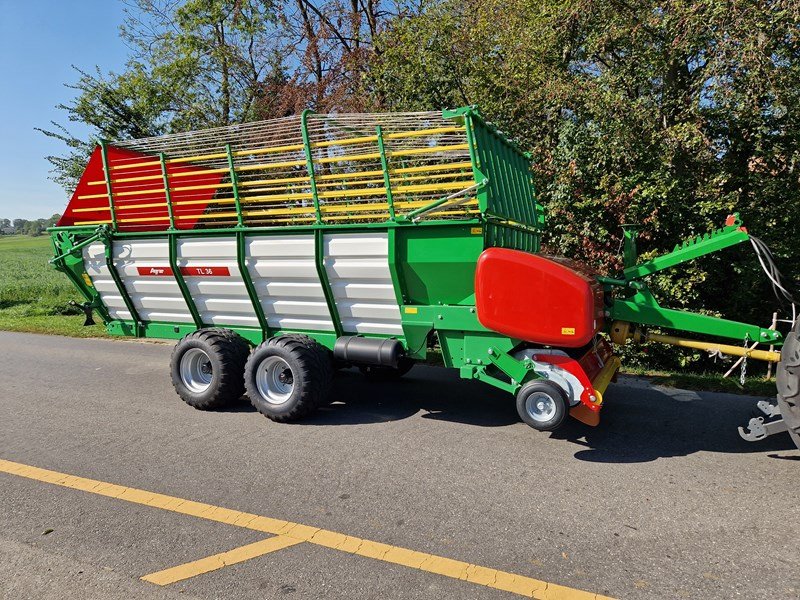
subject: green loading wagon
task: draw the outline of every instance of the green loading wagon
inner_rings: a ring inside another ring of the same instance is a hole
[[[51,229],[55,267],[64,272],[84,297],[87,318],[96,313],[114,335],[179,339],[172,357],[172,380],[180,397],[197,408],[219,407],[246,393],[259,411],[279,422],[303,417],[324,402],[336,367],[352,364],[377,380],[398,377],[439,348],[446,367],[515,395],[521,419],[539,430],[555,430],[569,414],[589,425],[597,425],[605,391],[621,364],[611,345],[642,337],[743,355],[742,340],[764,346],[747,351],[747,357],[779,362],[779,404],[784,420],[751,420],[749,436],[760,437],[787,427],[800,444],[800,343],[797,326],[785,340],[778,331],[661,307],[647,289],[646,276],[752,238],[734,215],[721,230],[693,240],[655,260],[638,264],[633,234],[626,234],[624,270],[612,277],[600,275],[575,262],[538,253],[546,216],[535,198],[528,157],[471,106],[446,112],[317,115],[308,111],[301,116],[97,146],[58,227]],[[732,339],[730,346],[646,332],[639,325]],[[783,353],[763,349],[783,346]]]

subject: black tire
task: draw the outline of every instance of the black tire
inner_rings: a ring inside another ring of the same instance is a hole
[[[233,344],[238,354],[243,357],[245,362],[250,352],[251,347],[248,341],[232,330],[224,328],[210,328],[207,330],[216,332],[230,340]]]
[[[298,420],[310,414],[327,399],[331,385],[333,369],[326,349],[307,336],[295,335],[283,335],[271,339],[256,347],[249,356],[245,368],[244,381],[250,401],[259,412],[274,421],[287,422]]]
[[[383,366],[365,365],[358,368],[366,378],[372,381],[391,381],[399,379],[410,371],[414,365],[414,361],[403,356],[398,363],[398,368]]]
[[[323,384],[326,388],[331,385],[335,372],[333,357],[332,352],[309,336],[301,334],[286,334],[278,337],[292,339],[298,341],[311,350],[314,358],[317,362],[317,367],[322,378]]]
[[[243,373],[247,355],[243,348],[247,348],[247,343],[238,335],[229,330],[210,328],[198,330],[187,335],[176,344],[170,359],[170,368],[173,387],[184,402],[197,409],[208,410],[223,408],[237,401],[244,393]]]
[[[795,445],[800,449],[800,317],[787,337],[781,350],[781,358],[776,371],[776,382],[778,393],[777,398],[782,417],[787,426],[788,431]]]
[[[568,403],[564,391],[557,385],[549,381],[537,381],[528,382],[517,392],[516,405],[519,416],[528,425],[540,431],[553,431],[562,426],[568,414]],[[538,399],[543,405],[534,404]]]

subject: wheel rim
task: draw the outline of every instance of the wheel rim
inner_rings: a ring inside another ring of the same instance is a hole
[[[201,393],[206,391],[210,386],[213,380],[213,369],[211,361],[206,352],[198,348],[191,348],[184,353],[181,359],[180,366],[180,374],[183,384],[191,391],[195,393]]]
[[[555,416],[557,409],[555,400],[549,394],[542,392],[534,392],[526,399],[525,408],[530,418],[537,422],[546,422],[550,420]]]
[[[288,363],[283,359],[277,356],[270,356],[261,362],[257,370],[255,378],[257,388],[260,394],[265,400],[271,404],[278,405],[285,403],[291,397],[294,387],[294,378],[293,373]]]

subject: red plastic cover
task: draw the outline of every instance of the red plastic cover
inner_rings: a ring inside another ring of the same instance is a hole
[[[501,248],[489,248],[482,253],[477,264],[475,283],[477,312],[478,320],[487,328],[516,339],[560,347],[580,347],[588,343],[603,325],[603,303],[602,290],[590,269],[571,260],[532,254],[520,251]]]

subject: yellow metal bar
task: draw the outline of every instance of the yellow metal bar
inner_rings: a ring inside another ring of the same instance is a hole
[[[433,171],[454,169],[458,168],[471,169],[472,163],[468,161],[463,161],[463,162],[439,164],[435,165],[429,165],[414,167],[407,167],[389,170],[391,174],[396,174],[415,173],[427,171]]]
[[[174,192],[187,191],[192,191],[209,189],[228,188],[232,188],[233,186],[231,182],[225,182],[227,183],[211,184],[196,185],[190,186],[186,186],[170,187],[170,190]]]
[[[239,187],[247,186],[270,185],[268,184],[282,183],[305,182],[309,182],[310,178],[307,176],[282,178],[241,181],[238,183]]]
[[[412,156],[460,150],[468,150],[468,144],[457,144],[453,145],[437,146],[404,150],[387,151],[387,157]],[[365,154],[344,155],[332,157],[326,157],[318,160],[315,162],[324,164],[331,163],[368,160],[373,159],[380,159],[380,153],[363,153]]]
[[[112,222],[110,219],[108,220],[85,221],[79,222],[75,222],[76,227],[77,226],[86,225],[92,225],[111,224]]]
[[[463,181],[447,182],[431,184],[422,184],[398,186],[392,188],[392,193],[421,193],[445,191],[455,189],[462,189],[475,184],[474,180]],[[354,190],[342,190],[319,193],[320,198],[356,197],[362,195],[385,195],[385,188],[379,188],[361,188]]]
[[[77,197],[78,200],[83,200],[101,198],[106,198],[108,197],[108,193],[103,193],[99,194],[92,194],[82,195]],[[113,195],[118,196],[119,194],[120,193],[116,193]]]
[[[228,188],[232,187],[231,182],[226,183],[186,186],[170,187],[170,191],[174,192],[181,191],[194,191],[208,189]],[[121,192],[115,192],[114,197],[142,195],[154,193],[164,193],[166,189],[162,188],[151,188],[140,190],[133,190]],[[93,195],[79,196],[78,199],[105,198],[108,194],[97,194]]]
[[[259,155],[273,153],[280,153],[292,151],[301,150],[304,148],[303,143],[287,145],[282,146],[257,149],[241,150],[234,152],[234,156],[238,156]]]
[[[376,152],[374,153],[369,153],[346,155],[342,155],[338,156],[322,158],[314,162],[325,164],[339,162],[358,161],[367,160],[376,158],[380,159],[380,154]]]
[[[616,355],[612,355],[608,360],[605,365],[592,382],[592,386],[596,393],[597,399],[596,404],[601,404],[603,400],[603,396],[615,374],[621,366],[621,360]]]
[[[644,336],[647,341],[654,341],[680,347],[686,347],[736,356],[745,356],[752,359],[776,363],[780,361],[780,352],[745,348],[737,346],[707,342],[654,333],[648,333]]]
[[[394,193],[411,192],[418,193],[443,191],[455,189],[463,189],[471,186],[475,184],[474,178],[470,180],[436,184],[398,186],[391,189]]]
[[[227,153],[214,153],[202,155],[195,155],[186,157],[182,157],[174,158],[167,160],[168,164],[175,164],[198,161],[198,162],[219,159],[223,158],[227,158]]]
[[[403,132],[399,132],[383,135],[384,139],[404,139],[446,133],[464,132],[466,128],[460,127],[441,127]],[[375,135],[338,139],[321,142],[315,142],[311,144],[311,148],[320,148],[334,146],[354,145],[361,143],[367,144],[378,141]]]
[[[353,145],[361,143],[370,143],[377,140],[377,136],[371,135],[373,136],[365,136],[359,137],[338,139],[321,142],[314,142],[310,144],[312,148],[322,148],[339,145],[343,146],[348,145]]]
[[[233,218],[238,218],[237,212],[233,211],[234,212],[206,213],[187,215],[175,216],[176,220],[201,219]]]
[[[427,135],[433,135],[443,133],[465,132],[465,127],[449,126],[448,127],[432,128],[428,129],[414,130],[406,132],[397,132],[383,135],[384,139],[402,139],[416,137],[423,137]]]
[[[305,160],[299,160],[297,161],[288,161],[276,163],[262,163],[254,165],[241,165],[237,167],[237,171],[244,171],[261,170],[281,168],[286,167],[305,166],[306,162]]]
[[[131,177],[124,178],[112,179],[113,184],[125,183],[142,181],[158,179],[162,179],[162,175],[158,174],[156,175],[151,175]],[[106,182],[98,180],[99,181],[95,181],[89,182],[89,185],[99,185]]]
[[[120,165],[115,165],[111,167],[111,170],[123,170],[142,167],[151,166],[160,166],[160,161],[146,161],[144,162],[132,163]]]
[[[394,151],[389,151],[387,154],[392,157],[403,156],[410,156],[440,152],[445,152],[461,150],[469,150],[469,145],[465,143],[464,144],[460,144],[441,146],[437,146],[414,149]]]
[[[462,161],[462,162],[438,164],[399,168],[390,170],[391,174],[417,173],[431,171],[438,171],[454,169],[471,169],[471,162]],[[335,180],[346,176],[352,178],[382,175],[383,171],[379,170],[371,170],[345,174],[329,174],[317,176],[317,180]],[[152,175],[112,179],[112,184],[126,183],[151,180],[159,180],[163,177],[159,174]],[[172,174],[170,177],[200,175],[215,172],[227,172],[227,169],[217,169],[210,171],[206,170]],[[260,180],[277,183],[304,180],[308,180],[308,176],[268,180]],[[105,180],[90,181],[88,185],[107,185]],[[252,182],[241,181],[239,185],[253,185]]]
[[[383,139],[404,139],[438,134],[464,132],[464,127],[448,127],[434,128],[394,133],[385,135]],[[231,153],[235,156],[248,156],[295,151],[304,149],[303,143],[280,146],[239,150]],[[352,145],[362,143],[370,143],[376,141],[377,137],[373,135],[318,142],[313,142],[310,147],[321,148],[339,145]],[[167,164],[176,164],[214,160],[227,158],[227,153],[221,152],[168,159]],[[139,162],[112,166],[111,170],[123,170],[160,165],[160,161],[143,161]]]
[[[403,182],[424,180],[431,179],[451,179],[457,177],[463,177],[471,174],[460,172],[456,172],[452,173],[446,173],[415,175],[403,178]],[[383,178],[378,179],[363,180],[353,181],[346,179],[329,183],[318,184],[318,187],[334,187],[340,185],[369,184],[383,184],[384,182]]]
[[[166,192],[164,186],[159,188],[151,188],[143,190],[132,190],[114,193],[115,198],[125,196],[127,197],[132,196],[150,194],[162,194]]]
[[[393,188],[394,193],[444,191],[468,187],[473,182],[451,182],[453,183],[404,186]],[[311,193],[295,193],[293,194],[278,194],[262,196],[241,196],[240,201],[244,203],[301,201],[311,199]],[[369,196],[385,196],[385,189],[376,187],[356,190],[343,190],[321,193],[319,197],[329,199]],[[372,202],[366,203],[346,205],[346,209],[355,212],[378,210],[382,207],[382,203]],[[121,205],[117,207],[120,211],[166,206],[164,202]],[[399,208],[415,208],[423,206],[430,201],[407,201],[394,203]],[[184,200],[173,202],[173,206],[187,206],[207,204],[208,200]],[[75,208],[75,212],[91,212],[99,210],[108,210],[108,207]],[[234,204],[234,198],[220,198],[213,201],[214,205],[227,204]],[[95,224],[95,222],[82,222],[77,224]],[[120,222],[132,222],[130,218]],[[448,214],[439,210],[437,214]],[[160,220],[161,216],[154,219]]]
[[[421,193],[446,191],[454,189],[461,189],[474,185],[474,181],[459,181],[447,183],[399,186],[391,189],[393,193]],[[385,196],[385,188],[361,188],[354,190],[339,190],[319,193],[317,197],[326,199],[347,198],[369,196]],[[302,200],[311,198],[311,193],[293,193],[291,194],[276,194],[261,196],[242,196],[241,201],[251,203],[263,201],[268,202]]]
[[[110,211],[110,207],[106,205],[106,206],[93,207],[83,208],[77,208],[71,210],[75,213],[85,212],[108,211]],[[119,210],[119,207],[115,207],[115,209]]]
[[[229,173],[229,167],[223,167],[225,168],[202,169],[202,170],[182,172],[175,173],[170,175],[171,178],[182,177],[188,177],[202,175],[207,175],[221,173]]]
[[[244,203],[267,202],[274,202],[299,201],[312,199],[312,193],[295,193],[293,194],[276,194],[261,196],[240,196],[240,200]]]

